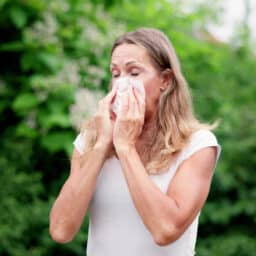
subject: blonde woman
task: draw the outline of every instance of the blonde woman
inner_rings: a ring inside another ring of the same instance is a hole
[[[135,31],[126,33],[116,40],[112,50],[110,68],[112,74],[111,89],[107,96],[100,101],[98,111],[91,120],[87,121],[74,143],[75,147],[72,158],[70,174],[52,208],[50,215],[50,234],[55,241],[62,243],[71,241],[79,229],[88,209],[90,218],[87,251],[87,256],[190,256],[194,255],[199,215],[208,195],[213,174],[220,151],[220,147],[209,125],[200,123],[193,114],[190,95],[175,52],[168,38],[158,29],[142,28]],[[120,88],[125,84],[123,88],[120,95]],[[114,107],[118,99],[118,106]]]

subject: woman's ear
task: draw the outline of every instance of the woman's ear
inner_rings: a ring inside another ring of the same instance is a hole
[[[160,86],[160,91],[162,91],[166,90],[168,86],[170,86],[173,75],[173,74],[172,70],[168,68],[161,72],[161,82],[162,82]]]

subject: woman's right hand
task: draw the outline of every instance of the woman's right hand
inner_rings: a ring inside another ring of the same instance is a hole
[[[111,118],[111,104],[112,104],[117,91],[116,87],[114,87],[104,98],[100,100],[98,106],[98,110],[94,116],[94,119],[96,127],[97,138],[95,146],[102,147],[108,150],[110,150],[113,146],[113,132],[114,122]]]

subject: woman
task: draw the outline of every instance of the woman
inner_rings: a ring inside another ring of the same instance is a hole
[[[129,256],[159,256],[189,256],[194,254],[199,214],[207,198],[214,169],[219,156],[220,148],[209,126],[201,123],[194,117],[189,92],[173,47],[165,35],[156,29],[142,28],[123,35],[117,39],[113,46],[110,65],[112,76],[111,86],[121,78],[128,77],[141,83],[145,92],[145,99],[139,90],[131,86],[122,94],[120,112],[115,114],[112,107],[119,87],[114,86],[107,96],[99,102],[99,109],[93,118],[86,124],[74,143],[75,147],[71,162],[71,172],[51,210],[50,219],[50,234],[56,242],[65,243],[71,241],[79,229],[88,208],[90,217],[87,256]]]

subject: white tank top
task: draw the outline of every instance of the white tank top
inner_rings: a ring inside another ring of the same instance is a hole
[[[198,226],[199,212],[192,223],[180,237],[177,241],[165,246],[158,246],[154,241],[152,236],[144,224],[133,203],[119,160],[115,156],[106,160],[98,177],[94,193],[89,206],[89,227],[87,247],[87,256],[187,256],[193,256],[195,253],[195,246]],[[178,157],[165,172],[159,174],[149,175],[149,177],[163,193],[167,192],[170,183],[181,162],[188,158],[197,151],[205,147],[213,146],[217,148],[217,162],[220,152],[220,147],[213,133],[207,130],[200,130],[192,134],[189,144],[180,152]],[[79,134],[74,143],[77,150],[82,154],[84,145],[85,135]]]

